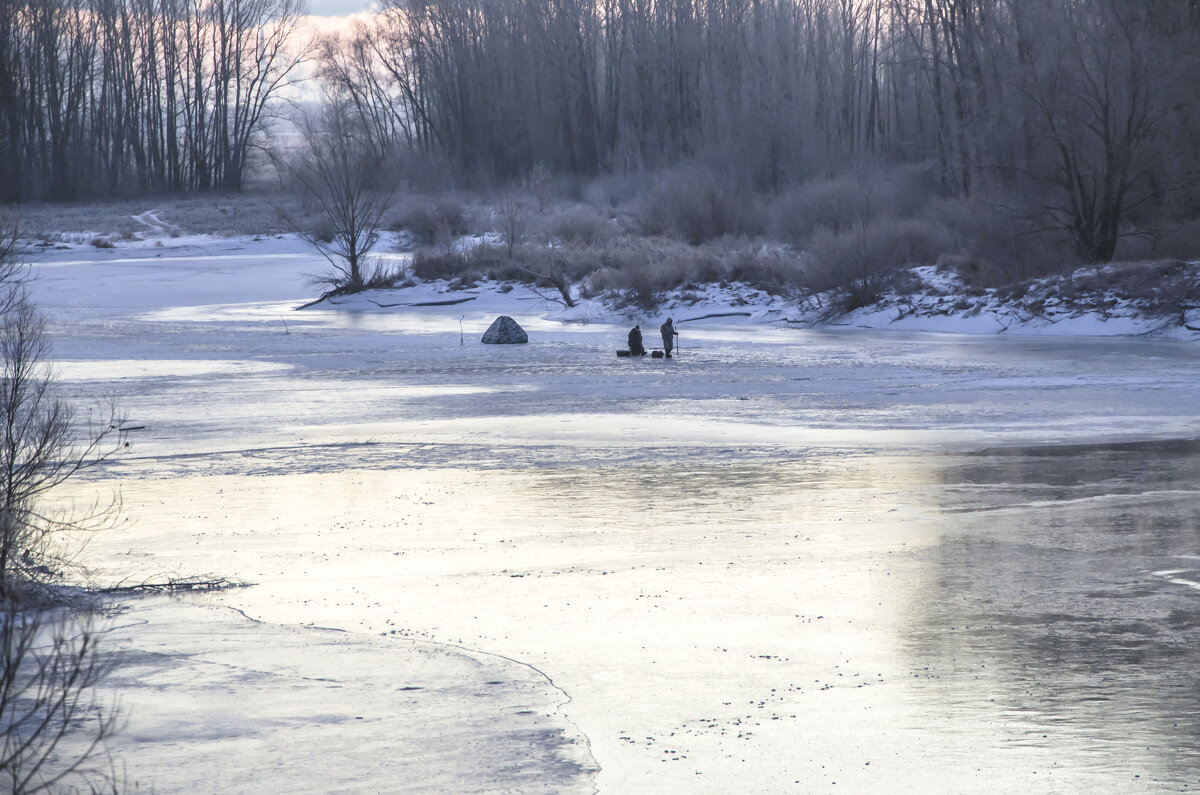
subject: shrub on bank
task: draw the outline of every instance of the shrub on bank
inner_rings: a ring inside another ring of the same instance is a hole
[[[878,301],[886,286],[888,272],[907,265],[932,264],[953,244],[949,231],[934,222],[912,219],[899,220],[883,217],[869,224],[856,226],[839,233],[825,228],[818,229],[808,250],[809,266],[809,287],[817,291],[835,290],[842,295],[842,311],[851,311]]]
[[[806,282],[807,274],[799,258],[781,251],[760,248],[752,250],[743,249],[727,252],[725,259],[727,270],[724,280],[745,283],[772,295],[785,295]]]
[[[724,237],[749,237],[759,235],[764,229],[763,216],[756,198],[722,182],[708,172],[693,169],[679,172],[671,172],[661,176],[638,206],[637,217],[641,231],[647,235],[679,238],[695,246]]]
[[[430,281],[456,278],[466,269],[468,262],[465,254],[446,248],[422,248],[415,252],[412,259],[411,270],[415,277],[424,281]]]
[[[418,249],[412,261],[412,274],[422,280],[472,281],[482,279],[523,282],[548,287],[563,278],[576,285],[584,297],[610,296],[619,303],[649,310],[659,303],[664,293],[691,285],[714,283],[741,282],[771,294],[786,294],[802,284],[805,272],[797,257],[778,250],[715,245],[695,246],[667,238],[639,238],[619,237],[597,245],[518,245],[509,257],[507,247],[480,245],[463,251],[445,247]]]
[[[605,243],[615,237],[618,231],[613,221],[593,208],[582,206],[575,206],[553,215],[545,225],[544,236],[550,241],[573,246],[595,246]]]
[[[451,197],[444,197],[436,201],[412,201],[398,212],[392,223],[394,228],[408,231],[417,243],[424,246],[445,245],[470,231],[467,212],[463,202]]]
[[[1073,244],[1061,230],[1045,224],[1021,210],[1029,202],[1019,196],[1008,195],[998,189],[990,191],[988,199],[944,199],[933,202],[925,209],[925,217],[953,232],[954,245],[943,254],[941,265],[955,267],[968,290],[977,293],[987,289],[1004,287],[1057,273],[1069,272],[1079,264]]]
[[[774,235],[785,242],[800,246],[808,244],[816,232],[822,229],[836,235],[851,227],[872,222],[881,210],[881,201],[877,185],[854,174],[846,174],[831,179],[815,180],[796,186],[775,201],[771,209],[771,228]]]
[[[880,164],[866,164],[829,177],[813,179],[792,187],[773,202],[770,211],[770,230],[781,241],[801,246],[808,244],[819,229],[826,229],[838,234],[860,226],[870,226],[885,216],[903,219],[921,217],[938,190],[926,167],[910,166],[888,168]]]
[[[1178,318],[1181,324],[1187,311],[1200,305],[1200,280],[1196,280],[1194,268],[1180,260],[1158,260],[1142,262],[1115,262],[1098,268],[1077,270],[1064,282],[1063,289],[1072,299],[1094,303],[1106,298],[1132,301],[1140,307],[1143,314],[1153,317]]]

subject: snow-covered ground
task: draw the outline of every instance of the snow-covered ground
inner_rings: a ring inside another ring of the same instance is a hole
[[[1146,304],[1112,287],[1094,290],[1079,295],[1063,294],[1060,288],[1074,276],[1087,277],[1119,266],[1104,266],[1082,269],[1067,279],[1052,277],[1033,282],[1021,296],[1015,299],[1001,290],[991,289],[972,296],[957,276],[929,265],[910,269],[909,273],[921,288],[901,295],[889,291],[876,305],[857,310],[837,322],[862,328],[951,332],[956,333],[1089,336],[1155,335],[1159,337],[1194,340],[1200,338],[1200,305],[1188,308],[1179,316],[1162,316],[1146,310]],[[1189,266],[1193,283],[1200,279],[1200,269],[1193,264]]]
[[[902,293],[886,290],[877,303],[830,318],[827,304],[837,296],[819,295],[789,300],[740,283],[691,286],[663,293],[656,317],[674,316],[677,321],[721,320],[725,325],[739,318],[752,325],[777,325],[805,328],[823,327],[965,334],[997,334],[1045,336],[1123,336],[1146,335],[1174,339],[1200,340],[1200,306],[1185,311],[1182,317],[1164,317],[1145,312],[1139,301],[1109,291],[1077,301],[1059,295],[1060,279],[1049,278],[1033,284],[1018,300],[1010,300],[995,288],[972,296],[957,277],[932,266],[919,266],[906,272],[916,289]],[[369,310],[403,308],[422,303],[461,301],[472,304],[468,309],[533,310],[542,318],[559,322],[620,324],[643,319],[640,312],[607,295],[589,299],[577,298],[577,306],[567,308],[552,289],[482,281],[469,289],[441,280],[415,284],[407,289],[387,290],[334,299],[328,303],[339,308]]]
[[[62,387],[76,399],[115,394],[137,427],[129,453],[64,496],[80,500],[119,485],[130,526],[93,538],[85,554],[97,582],[210,573],[256,584],[203,597],[135,603],[115,621],[109,644],[124,663],[113,685],[129,717],[118,747],[133,781],[156,792],[388,791],[827,792],[1159,791],[1195,785],[1200,773],[1192,720],[1200,647],[1194,615],[1200,592],[1198,350],[1189,338],[1094,336],[1115,327],[1077,319],[1068,334],[956,333],[946,315],[888,324],[864,313],[835,328],[803,328],[803,307],[759,301],[734,287],[679,297],[655,317],[629,317],[597,301],[568,310],[523,288],[489,284],[458,292],[436,283],[339,299],[303,311],[305,274],[321,271],[321,260],[292,239],[159,239],[106,250],[76,245],[37,254],[33,292],[50,317]],[[680,355],[670,360],[616,358],[631,322],[641,322],[650,348],[666,312],[680,322]],[[478,338],[498,313],[514,316],[531,335],[526,346],[484,346]]]

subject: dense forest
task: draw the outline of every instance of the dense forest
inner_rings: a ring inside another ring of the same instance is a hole
[[[727,193],[779,197],[800,184],[866,170],[917,169],[939,198],[1001,204],[1022,230],[1058,229],[1084,261],[1110,261],[1122,239],[1143,239],[1147,250],[1170,254],[1200,211],[1200,4],[1195,0],[451,0],[385,0],[377,12],[339,35],[314,40],[294,0],[0,0],[0,197],[9,202],[77,199],[167,191],[239,190],[256,155],[272,152],[272,125],[301,79],[316,84],[341,133],[358,141],[363,157],[429,168],[432,162],[459,185],[529,184],[532,174],[580,179],[694,167]]]
[[[260,146],[281,91],[295,77],[306,50],[295,46],[302,18],[297,0],[220,0],[214,3],[189,0],[0,0],[0,197],[9,202],[36,199],[72,200],[155,191],[241,189],[253,147]]]

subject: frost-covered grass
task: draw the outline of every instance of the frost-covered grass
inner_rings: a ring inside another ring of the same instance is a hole
[[[8,209],[4,214],[11,220],[19,222],[24,238],[52,243],[89,243],[94,240],[113,242],[164,236],[201,235],[227,237],[270,234],[287,231],[279,215],[279,209],[300,210],[297,199],[282,193],[251,194],[175,197],[165,196],[82,204],[31,203]]]

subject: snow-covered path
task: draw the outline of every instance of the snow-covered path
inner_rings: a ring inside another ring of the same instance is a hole
[[[681,325],[682,349],[674,361],[616,359],[629,324],[617,316],[564,325],[553,307],[518,289],[453,306],[378,308],[366,298],[302,312],[304,274],[321,269],[316,257],[286,241],[181,241],[184,249],[50,252],[36,267],[35,295],[51,317],[64,388],[76,396],[116,393],[141,432],[107,475],[120,484],[133,527],[94,539],[87,553],[98,578],[210,572],[258,584],[207,598],[266,623],[255,649],[236,652],[251,670],[305,646],[288,627],[311,625],[349,630],[349,659],[390,660],[358,687],[405,687],[416,640],[468,648],[505,683],[539,670],[559,688],[494,703],[499,737],[531,711],[550,743],[503,745],[526,777],[503,780],[493,753],[455,781],[440,777],[445,759],[407,736],[399,750],[368,745],[369,752],[404,755],[404,779],[355,780],[349,791],[589,788],[594,783],[607,792],[950,791],[1134,791],[1198,781],[1200,765],[1190,727],[1200,650],[1195,613],[1200,460],[1199,359],[1194,343],[1148,339],[1026,338],[783,329],[754,319],[716,319]],[[252,770],[244,791],[296,791],[290,779],[262,772],[251,737],[280,727],[248,715],[176,758],[156,739],[162,726],[137,716],[174,689],[181,705],[194,677],[164,666],[154,698],[132,676],[122,683],[134,730],[124,750],[139,779],[159,792],[187,791],[217,763]],[[463,697],[431,687],[417,715],[443,712],[437,741],[481,742]],[[143,605],[185,651],[200,643],[190,628],[212,626],[207,606]],[[527,347],[480,346],[478,336],[499,313],[514,315],[532,336]],[[311,757],[268,742],[277,768]],[[118,636],[133,649],[163,635],[130,628]],[[377,302],[416,303],[436,297],[417,287]],[[344,725],[329,714],[325,700],[308,730]],[[322,638],[312,638],[314,661],[326,660]],[[463,651],[449,648],[443,682]],[[304,734],[301,707],[286,731]],[[649,342],[660,318],[643,318]]]

